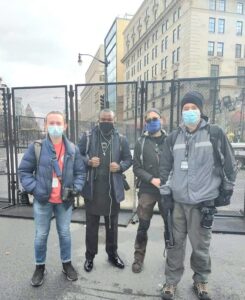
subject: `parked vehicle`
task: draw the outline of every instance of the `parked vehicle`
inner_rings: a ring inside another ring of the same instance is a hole
[[[245,168],[245,143],[231,143],[232,147],[233,147],[235,156],[237,163],[238,169]]]

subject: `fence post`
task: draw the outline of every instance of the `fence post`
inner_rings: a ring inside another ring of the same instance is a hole
[[[75,143],[77,142],[78,128],[76,128],[76,133],[75,130],[75,126],[74,109],[74,92],[73,87],[71,84],[69,87],[69,93],[68,91],[70,106],[70,125],[69,123],[70,129],[70,140]],[[76,112],[75,110],[76,115],[76,119],[77,119],[78,111],[77,104],[77,100],[75,104],[76,106]]]
[[[173,78],[171,81],[171,88],[170,86],[171,92],[170,108],[170,133],[173,129],[173,117],[174,109],[175,93],[175,81]]]
[[[212,83],[212,78],[211,81],[211,90],[213,91],[214,92],[210,94],[213,95],[213,99],[210,99],[213,101],[212,116],[212,121],[213,125],[215,123],[216,111],[216,101],[218,89],[218,82],[219,82],[217,78],[214,78],[213,81],[213,85]],[[213,86],[213,90],[212,90],[212,86]]]
[[[141,103],[140,101],[141,107],[140,122],[140,129],[142,133],[143,125],[144,109],[144,103],[145,105],[145,110],[147,110],[146,98],[144,99],[146,89],[145,88],[145,82],[143,81],[141,81],[140,93],[141,97]]]

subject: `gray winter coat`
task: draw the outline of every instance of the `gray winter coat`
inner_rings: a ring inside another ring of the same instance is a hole
[[[187,134],[185,127],[182,127],[178,135],[173,148],[171,144],[171,134],[166,138],[164,148],[163,154],[160,160],[160,176],[162,181],[173,195],[173,199],[177,202],[188,204],[196,204],[204,201],[213,200],[219,196],[219,188],[221,184],[223,176],[222,174],[223,170],[222,166],[216,167],[214,161],[213,147],[210,141],[210,135],[208,129],[206,131],[207,123],[204,119],[197,131],[192,134]],[[224,171],[230,184],[234,186],[235,176],[232,167],[235,163],[234,157],[230,147],[228,147],[228,141],[223,131],[221,131],[222,135],[222,145],[226,152],[222,154],[224,157]],[[184,161],[187,161],[188,169],[183,169]]]

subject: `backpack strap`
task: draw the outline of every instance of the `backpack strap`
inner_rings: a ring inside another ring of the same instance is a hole
[[[218,125],[214,124],[208,124],[207,127],[207,129],[210,135],[210,141],[213,147],[214,158],[214,162],[216,166],[219,165],[219,166],[223,166],[224,164],[222,159],[218,148],[218,144],[220,141],[220,137],[221,129]],[[222,147],[222,142],[221,144],[221,149]],[[223,152],[224,152],[222,149],[220,150]]]
[[[142,137],[140,137],[139,140],[141,146],[140,150],[141,148],[140,155],[140,160],[142,167],[143,165],[143,153],[145,141],[146,137],[144,136]]]
[[[180,130],[180,126],[179,128],[171,132],[172,133],[168,136],[170,143],[170,149],[172,153],[173,151],[173,149],[177,139],[178,135],[179,134],[181,129]]]

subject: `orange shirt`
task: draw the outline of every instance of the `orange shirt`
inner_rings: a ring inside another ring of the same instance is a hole
[[[61,194],[61,184],[56,174],[53,169],[53,171],[52,190],[50,196],[49,202],[57,204],[60,203],[62,203]],[[56,156],[58,160],[58,164],[61,171],[63,170],[64,157],[65,151],[65,146],[63,142],[63,140],[61,143],[53,145],[56,152]]]

